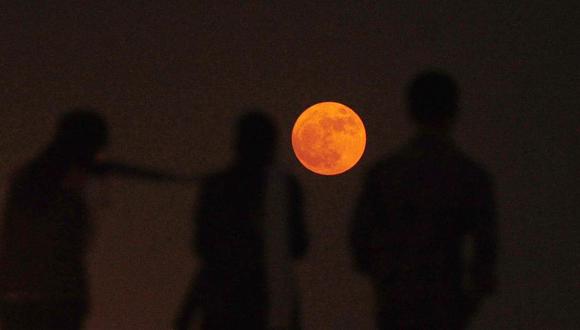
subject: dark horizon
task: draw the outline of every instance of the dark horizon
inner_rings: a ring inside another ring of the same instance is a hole
[[[574,302],[578,299],[577,186],[578,89],[572,78],[577,74],[579,5],[570,1],[566,4],[524,3],[470,5],[457,1],[434,4],[415,1],[402,4],[345,4],[333,7],[320,4],[241,5],[159,4],[131,5],[102,1],[92,4],[1,4],[1,41],[2,102],[0,183],[4,195],[11,171],[36,154],[49,141],[58,116],[76,105],[98,108],[110,124],[111,140],[107,158],[182,173],[205,174],[225,167],[233,158],[234,123],[245,108],[259,106],[273,116],[280,131],[281,162],[297,176],[304,190],[306,221],[312,246],[298,270],[305,329],[372,328],[372,294],[367,280],[353,272],[347,241],[347,227],[366,169],[383,155],[394,150],[412,135],[413,128],[406,117],[404,94],[406,84],[418,71],[437,66],[455,76],[461,89],[461,112],[456,136],[459,145],[488,168],[495,178],[500,230],[499,291],[484,305],[472,328],[571,328],[580,322]],[[196,186],[143,182],[136,180],[109,179],[95,189],[95,209],[96,236],[90,254],[93,306],[87,329],[159,329],[169,327],[196,266],[189,251],[192,209],[196,209]],[[334,177],[317,176],[302,167],[291,152],[290,134],[294,121],[305,108],[320,101],[342,102],[361,115],[367,130],[367,148],[360,162],[350,171]]]

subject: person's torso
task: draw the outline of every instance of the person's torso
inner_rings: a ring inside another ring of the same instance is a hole
[[[473,194],[477,193],[480,171],[477,166],[453,146],[427,141],[415,141],[387,159],[380,166],[378,172],[378,199],[385,207],[383,213],[377,218],[385,220],[375,225],[379,229],[374,231],[372,240],[376,240],[385,248],[383,258],[387,259],[392,270],[391,275],[409,281],[423,281],[460,283],[462,270],[463,241],[466,234],[473,228],[474,224],[471,217],[472,207],[470,203]],[[385,237],[396,238],[386,242],[381,242]]]
[[[81,192],[69,189],[62,184],[51,182],[49,178],[25,172],[18,176],[11,186],[4,214],[3,244],[0,259],[0,286],[4,292],[22,292],[44,297],[43,299],[66,299],[85,296],[87,288],[85,257],[87,252],[90,229],[88,210]]]

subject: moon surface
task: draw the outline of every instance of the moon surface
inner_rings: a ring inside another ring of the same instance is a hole
[[[292,131],[292,146],[296,156],[302,165],[313,172],[323,175],[335,175],[343,173],[352,168],[360,159],[363,155],[366,143],[366,131],[362,120],[354,111],[345,105],[335,102],[322,102],[314,105],[305,110],[297,119]]]

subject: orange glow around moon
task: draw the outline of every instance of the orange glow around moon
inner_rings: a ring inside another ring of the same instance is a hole
[[[325,175],[335,175],[343,173],[353,167],[361,159],[366,143],[366,133],[364,125],[360,117],[351,108],[336,102],[322,102],[314,105],[305,110],[297,119],[292,131],[292,143],[293,149],[299,161],[308,169],[318,174]]]

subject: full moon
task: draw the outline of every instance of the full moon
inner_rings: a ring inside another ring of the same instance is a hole
[[[362,156],[366,145],[366,133],[364,125],[360,117],[350,108],[340,103],[334,102],[322,102],[311,106],[302,113],[295,122],[292,132],[292,146],[296,156],[302,165],[313,172],[323,175],[336,175],[346,172],[356,164]]]

